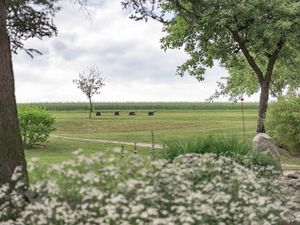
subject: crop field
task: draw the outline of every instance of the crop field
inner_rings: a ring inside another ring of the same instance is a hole
[[[229,110],[233,109],[240,110],[241,108],[241,103],[228,103],[220,102],[216,103],[202,102],[104,102],[102,103],[94,103],[94,109],[97,110]],[[46,108],[47,110],[64,111],[84,110],[88,110],[89,108],[88,104],[84,103],[27,103],[25,104],[19,104],[20,107],[25,106],[37,106]],[[244,103],[244,109],[258,109],[258,103]]]
[[[94,111],[92,119],[88,119],[88,110],[67,110],[66,107],[59,110],[54,110],[50,104],[48,106],[51,113],[56,119],[56,130],[51,135],[47,143],[32,149],[27,149],[26,154],[27,158],[38,157],[44,163],[57,163],[73,158],[72,152],[78,149],[82,149],[86,154],[90,154],[101,151],[104,152],[111,152],[115,147],[120,148],[123,144],[127,154],[134,151],[134,146],[116,142],[147,143],[151,144],[154,137],[154,143],[162,145],[175,140],[195,139],[200,136],[207,135],[236,136],[243,141],[244,137],[242,117],[240,104],[234,104],[234,108],[230,108],[232,103],[226,103],[228,107],[217,105],[220,103],[209,103],[212,109],[197,109],[159,109],[150,103],[147,107],[135,109],[136,116],[128,116],[128,111],[133,111],[130,104],[123,108],[119,106],[112,109],[96,110],[101,112],[101,116],[96,116]],[[253,105],[249,106],[246,105],[244,112],[245,126],[245,135],[247,140],[251,141],[255,134],[257,111]],[[143,146],[138,146],[138,154],[151,154],[151,148],[147,148]],[[148,107],[152,110],[156,110],[155,116],[148,116]],[[113,113],[115,109],[120,110],[120,116],[114,116]],[[299,160],[294,160],[292,164],[300,164]],[[160,154],[162,150],[157,149],[155,154]],[[187,105],[182,105],[182,108],[187,107]],[[179,102],[176,107],[180,107]],[[151,135],[152,130],[154,135]]]

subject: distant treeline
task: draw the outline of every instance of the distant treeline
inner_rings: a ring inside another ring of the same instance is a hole
[[[216,103],[198,102],[104,102],[102,103],[94,103],[94,110],[155,110],[212,110],[241,109],[241,102],[235,103],[219,103],[221,102]],[[85,110],[89,109],[88,103],[23,103],[17,105],[21,107],[24,106],[37,106],[46,108],[48,110],[58,111]],[[244,103],[244,109],[258,109],[258,103]]]

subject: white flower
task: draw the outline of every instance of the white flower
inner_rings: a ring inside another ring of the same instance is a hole
[[[83,154],[83,150],[82,149],[78,149],[78,150],[72,152],[73,155],[77,156],[81,154],[82,152]]]
[[[0,217],[1,225],[63,224],[74,225],[84,225],[95,224],[108,225],[113,224],[128,225],[133,224],[174,225],[207,224],[230,225],[234,224],[273,225],[284,218],[289,209],[296,206],[289,199],[287,194],[283,194],[284,189],[279,182],[273,180],[260,178],[256,173],[234,162],[230,158],[222,157],[217,158],[211,154],[200,155],[194,154],[182,155],[176,158],[173,163],[169,163],[164,160],[155,161],[150,163],[147,158],[136,156],[124,159],[112,156],[107,159],[102,155],[99,161],[99,154],[89,157],[77,153],[77,158],[73,161],[65,162],[59,165],[52,166],[43,175],[44,179],[30,186],[37,200],[24,206],[23,198],[16,189],[10,192],[8,184],[0,186]],[[19,181],[21,170],[17,169],[13,178],[16,182],[15,188],[22,188],[23,182]],[[8,216],[13,212],[17,217],[15,222],[10,221]],[[293,219],[300,219],[300,215],[296,213]]]

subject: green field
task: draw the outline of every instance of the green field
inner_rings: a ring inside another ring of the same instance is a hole
[[[151,130],[153,130],[158,143],[162,143],[171,138],[185,138],[205,134],[233,134],[243,136],[241,111],[237,110],[187,110],[174,111],[172,110],[165,110],[163,111],[158,111],[154,117],[147,116],[147,113],[143,111],[137,111],[135,116],[128,116],[127,112],[121,113],[121,116],[117,117],[108,112],[99,117],[94,116],[90,121],[87,117],[87,113],[83,111],[51,112],[57,118],[56,125],[57,131],[52,134],[57,135],[87,138],[94,138],[112,140],[136,142],[151,142]],[[254,135],[256,122],[256,110],[247,110],[245,113],[245,122],[247,135],[249,138]]]
[[[34,149],[26,149],[26,158],[37,157],[44,163],[57,163],[73,158],[72,152],[80,148],[87,154],[95,153],[100,151],[109,152],[115,147],[121,147],[122,144],[116,144],[96,142],[94,140],[102,140],[128,142],[151,143],[152,141],[151,130],[154,134],[154,139],[156,144],[163,144],[171,140],[192,139],[204,135],[227,135],[236,136],[243,140],[244,136],[243,131],[241,109],[230,109],[193,110],[157,110],[156,115],[152,117],[147,115],[147,111],[140,110],[136,110],[137,116],[128,116],[128,110],[121,110],[121,116],[114,116],[112,111],[106,111],[99,117],[93,115],[92,119],[88,120],[88,112],[83,110],[55,111],[49,111],[56,119],[56,131],[53,132],[47,143]],[[246,109],[244,114],[245,118],[245,127],[247,140],[251,140],[254,136],[255,132],[257,113],[257,109]],[[139,154],[151,154],[151,149],[147,148],[138,147]],[[133,150],[134,146],[124,145],[130,154]],[[300,165],[299,159],[291,159],[293,165]],[[284,159],[285,163],[289,163],[290,159]],[[158,154],[162,150],[155,150]]]

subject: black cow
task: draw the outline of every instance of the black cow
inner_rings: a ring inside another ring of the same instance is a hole
[[[101,116],[101,112],[96,112],[96,116]]]
[[[128,115],[131,116],[135,116],[136,114],[136,113],[132,111],[131,113],[130,111]]]
[[[155,115],[155,111],[150,111],[149,113],[148,111],[148,116],[154,116]]]
[[[114,116],[119,116],[120,114],[117,110],[115,113],[114,111]]]

